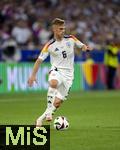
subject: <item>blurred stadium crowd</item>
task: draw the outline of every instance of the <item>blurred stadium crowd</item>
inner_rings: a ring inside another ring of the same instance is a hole
[[[117,42],[120,41],[120,13],[119,8],[120,0],[99,0],[101,1],[93,0],[75,0],[77,1],[69,0],[13,0],[1,0],[0,3],[0,45],[4,45],[5,41],[11,39],[9,38],[14,38],[17,43],[20,47],[26,47],[26,45],[28,49],[40,48],[44,44],[51,38],[52,34],[50,28],[50,23],[52,19],[56,17],[60,17],[67,20],[67,33],[74,34],[82,41],[90,44],[94,47],[100,48],[105,46],[107,42],[113,40]]]

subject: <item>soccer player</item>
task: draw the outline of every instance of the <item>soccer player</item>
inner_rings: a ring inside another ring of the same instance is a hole
[[[29,87],[30,86],[32,86],[35,80],[36,83],[36,74],[38,71],[40,64],[46,59],[48,55],[50,55],[50,59],[51,67],[49,74],[49,80],[48,78],[49,84],[47,96],[47,107],[45,111],[36,121],[36,126],[42,126],[43,120],[51,121],[52,119],[52,115],[56,110],[62,103],[67,98],[69,90],[71,88],[74,77],[74,53],[75,47],[79,48],[81,50],[85,51],[90,50],[90,48],[81,42],[75,37],[72,35],[65,35],[65,21],[59,18],[55,18],[52,22],[52,29],[54,36],[54,38],[46,43],[41,52],[39,56],[34,65],[32,73],[28,80]]]

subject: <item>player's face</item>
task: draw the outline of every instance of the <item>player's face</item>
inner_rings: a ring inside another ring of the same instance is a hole
[[[65,25],[64,24],[62,25],[54,25],[53,30],[54,34],[59,37],[63,37],[65,33]]]

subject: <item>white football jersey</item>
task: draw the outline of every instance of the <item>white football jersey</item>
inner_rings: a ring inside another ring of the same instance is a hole
[[[77,38],[72,35],[65,35],[63,39],[60,41],[58,41],[54,39],[50,40],[47,44],[46,43],[42,50],[38,58],[44,60],[46,59],[49,54],[50,56],[50,62],[52,66],[51,69],[57,68],[58,71],[65,76],[69,77],[73,77],[74,71],[74,51],[75,47],[82,48],[82,47],[84,44],[80,42]]]

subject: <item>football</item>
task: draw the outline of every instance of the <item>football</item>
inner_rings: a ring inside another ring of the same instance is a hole
[[[57,130],[63,130],[68,129],[69,125],[69,123],[66,117],[62,116],[59,116],[55,118],[54,123],[54,128]]]

